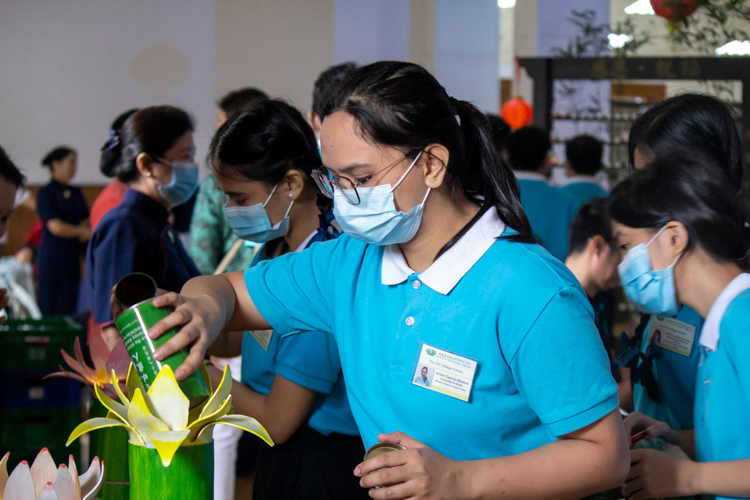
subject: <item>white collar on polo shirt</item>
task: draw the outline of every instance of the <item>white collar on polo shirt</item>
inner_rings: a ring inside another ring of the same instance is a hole
[[[720,334],[719,327],[728,306],[736,297],[744,291],[750,288],[750,273],[742,273],[732,280],[728,286],[723,290],[710,309],[703,326],[699,342],[704,347],[710,351],[716,351],[718,346]]]
[[[566,184],[581,183],[594,184],[598,185],[597,179],[593,176],[587,175],[577,175],[567,178]]]
[[[514,173],[517,179],[522,180],[539,181],[543,182],[548,183],[548,178],[541,174],[537,172],[529,171],[519,171],[513,170]]]
[[[464,236],[442,255],[426,270],[419,275],[419,280],[430,288],[444,295],[448,294],[488,250],[505,230],[505,224],[500,218],[495,208],[491,208],[470,228]],[[384,251],[381,270],[381,283],[385,285],[394,285],[405,282],[411,274],[416,273],[408,265],[398,245],[387,245]]]

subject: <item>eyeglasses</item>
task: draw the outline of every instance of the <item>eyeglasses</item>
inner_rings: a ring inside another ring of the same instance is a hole
[[[334,173],[326,167],[322,167],[319,169],[313,170],[311,174],[317,185],[324,195],[332,199],[334,198],[334,188],[339,189],[346,201],[352,205],[356,205],[360,204],[361,200],[356,188],[361,186],[369,181],[375,176],[392,168],[409,157],[406,155],[390,164],[377,172],[367,176],[353,180]],[[410,154],[419,150],[413,150]]]

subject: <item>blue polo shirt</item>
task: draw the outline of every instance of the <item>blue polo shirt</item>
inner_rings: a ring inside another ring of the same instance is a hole
[[[701,462],[741,460],[750,458],[750,435],[747,431],[750,408],[750,320],[750,274],[744,273],[733,280],[719,296],[708,314],[700,340],[704,358],[698,372],[695,408],[696,459]]]
[[[355,436],[359,433],[349,406],[337,348],[335,340],[331,335],[318,331],[312,331],[304,335],[280,338],[278,334],[271,335],[267,352],[249,331],[244,333],[242,349],[242,373],[241,382],[262,394],[269,395],[276,374],[300,386],[318,393],[308,414],[307,425],[324,435],[335,433]],[[334,215],[330,212],[320,217],[321,225],[297,250],[298,252],[338,236],[338,231],[328,231]],[[253,262],[253,267],[262,261],[263,250],[259,250]]]
[[[653,372],[658,385],[661,398],[661,402],[656,402],[649,397],[645,388],[637,383],[634,388],[634,409],[639,412],[661,421],[667,422],[674,429],[685,430],[694,429],[693,415],[698,367],[700,360],[700,351],[698,343],[704,320],[696,311],[684,305],[675,319],[696,327],[696,332],[690,356],[686,356],[663,348],[658,348],[658,354],[652,361]],[[647,348],[652,319],[646,327],[641,348],[645,354]]]
[[[546,249],[555,257],[561,261],[566,260],[568,253],[568,237],[569,227],[577,211],[576,201],[570,196],[558,188],[549,186],[542,175],[532,172],[515,172],[519,182],[521,203],[531,225],[533,233],[539,240],[540,245]]]
[[[608,192],[602,188],[595,182],[593,177],[589,176],[577,176],[572,178],[571,182],[559,188],[562,191],[567,194],[575,200],[575,212],[577,213],[581,206],[593,198],[604,197],[608,196]]]
[[[312,331],[330,332],[336,340],[352,412],[367,448],[377,442],[377,433],[402,431],[451,458],[465,460],[511,455],[534,449],[595,422],[618,407],[617,387],[610,373],[608,359],[593,322],[593,313],[581,286],[563,264],[536,245],[518,243],[497,237],[512,234],[492,208],[450,249],[421,274],[411,271],[397,246],[377,247],[344,235],[337,240],[315,245],[307,251],[264,262],[244,274],[247,288],[262,316],[282,335]],[[423,343],[478,362],[468,402],[414,384]]]

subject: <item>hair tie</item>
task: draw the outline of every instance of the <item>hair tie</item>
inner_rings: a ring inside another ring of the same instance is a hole
[[[119,132],[115,130],[110,130],[109,134],[111,134],[109,138],[105,143],[101,150],[102,151],[108,151],[113,149],[120,144]]]
[[[458,111],[459,101],[455,98],[451,96],[448,96],[450,102],[454,109],[454,115],[459,126],[461,126],[461,120]]]

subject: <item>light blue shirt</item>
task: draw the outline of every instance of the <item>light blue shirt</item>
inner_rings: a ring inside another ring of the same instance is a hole
[[[429,387],[430,385],[429,379],[422,379],[421,375],[420,375],[415,378],[415,383],[420,384],[426,387]]]
[[[400,430],[453,459],[466,460],[511,455],[534,449],[601,419],[618,407],[617,387],[610,373],[608,359],[593,322],[593,313],[583,290],[565,266],[538,246],[497,239],[500,234],[509,235],[494,209],[487,212],[457,243],[421,274],[411,271],[397,246],[377,247],[344,235],[335,241],[319,244],[302,253],[287,255],[258,265],[244,274],[247,288],[262,316],[282,335],[311,331],[331,332],[337,341],[352,412],[367,448],[377,442],[377,434]],[[479,361],[470,397],[467,402],[412,384],[420,367],[417,359],[423,343]]]
[[[539,243],[555,257],[561,261],[565,260],[568,254],[568,237],[569,227],[576,212],[576,203],[573,198],[559,189],[548,185],[545,178],[540,174],[529,172],[515,172],[519,182],[521,194],[520,199],[524,210],[529,220],[534,235],[539,239]]]
[[[704,321],[696,311],[684,305],[675,319],[696,327],[696,332],[690,356],[686,356],[663,348],[658,349],[659,355],[653,359],[652,365],[654,376],[658,384],[661,399],[658,403],[651,399],[642,385],[636,384],[634,388],[634,406],[635,410],[658,420],[669,423],[673,429],[684,430],[694,429],[693,412],[695,399],[696,381],[700,356],[698,341]],[[644,334],[641,349],[645,353],[649,344],[650,321]]]
[[[741,274],[719,296],[708,315],[700,341],[704,359],[699,369],[695,405],[695,431],[697,460],[701,462],[741,460],[750,458],[750,434],[747,427],[750,422],[750,288],[750,274]],[[729,497],[716,497],[720,499]]]
[[[249,332],[244,333],[242,349],[242,383],[262,394],[268,395],[276,374],[300,386],[318,393],[308,414],[307,425],[324,435],[328,435],[334,432],[347,435],[359,435],[349,404],[335,340],[331,335],[318,331],[312,331],[305,335],[281,338],[275,331],[272,335],[267,352]],[[309,246],[321,245],[314,236],[304,242],[299,251]],[[262,249],[256,255],[253,265],[261,261]]]
[[[572,178],[572,182],[559,188],[575,200],[575,206],[574,210],[576,214],[581,206],[593,198],[604,197],[608,196],[608,192],[602,188],[595,182],[593,177],[587,176],[577,176]]]

